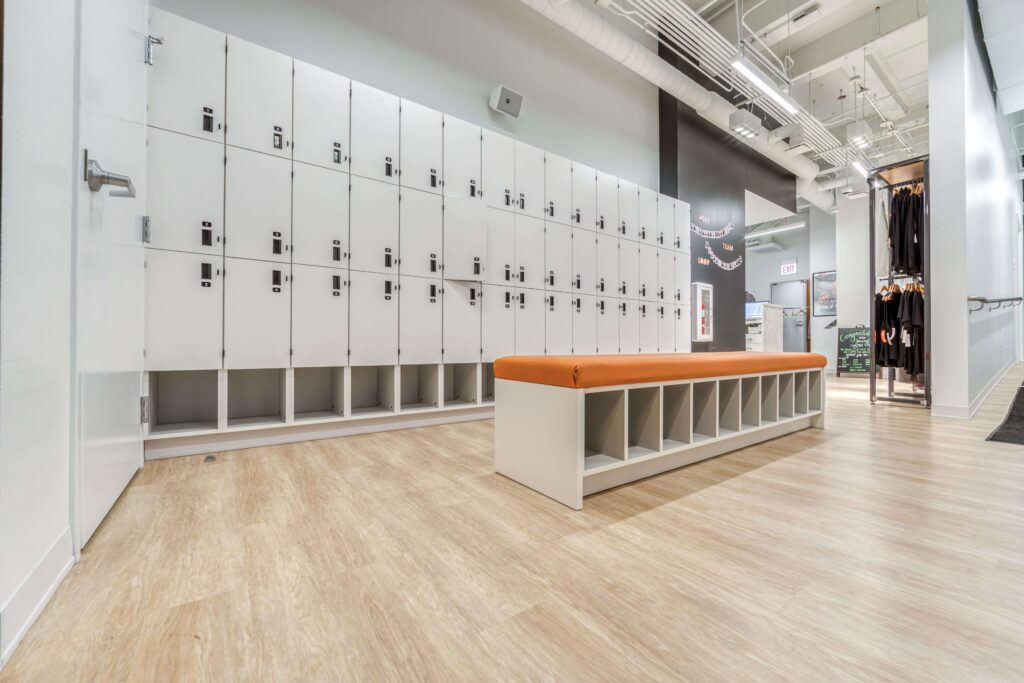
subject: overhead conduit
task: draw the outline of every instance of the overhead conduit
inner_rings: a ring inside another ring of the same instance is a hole
[[[622,65],[695,110],[698,115],[731,134],[728,117],[737,109],[721,96],[704,88],[646,47],[599,15],[580,0],[519,0],[524,4],[605,54]],[[798,180],[798,192],[804,199],[827,212],[834,204],[832,195],[818,190],[815,181],[820,168],[807,157],[787,155],[781,143],[770,144],[757,138],[752,139],[733,137],[795,175]]]

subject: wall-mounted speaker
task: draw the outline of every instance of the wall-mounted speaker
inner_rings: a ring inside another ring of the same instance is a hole
[[[514,91],[507,87],[502,85],[497,87],[492,93],[490,99],[490,107],[496,111],[510,116],[514,118],[518,118],[523,104],[523,95]]]

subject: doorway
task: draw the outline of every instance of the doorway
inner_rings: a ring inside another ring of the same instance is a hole
[[[807,352],[810,348],[809,318],[810,312],[809,280],[798,280],[784,282],[772,283],[770,289],[770,302],[784,307],[783,344],[783,351],[788,352]]]

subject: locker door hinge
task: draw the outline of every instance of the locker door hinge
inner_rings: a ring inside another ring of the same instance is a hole
[[[148,215],[144,215],[142,218],[142,242],[147,244],[151,242],[151,217]]]
[[[145,39],[144,52],[144,63],[147,65],[154,65],[154,56],[153,45],[163,45],[163,38],[151,35],[147,35]]]
[[[140,396],[140,419],[142,424],[149,424],[151,419],[150,408],[150,401],[149,396]]]

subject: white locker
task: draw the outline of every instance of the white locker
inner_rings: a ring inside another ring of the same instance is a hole
[[[578,293],[589,295],[595,295],[597,291],[596,273],[597,269],[597,236],[591,231],[580,228],[572,228],[572,244],[573,290]]]
[[[516,288],[515,293],[515,355],[543,355],[545,346],[545,292],[541,290],[522,288]]]
[[[518,298],[515,289],[510,286],[497,286],[483,283],[482,319],[481,334],[482,362],[491,363],[497,358],[515,354],[515,323]]]
[[[440,278],[442,274],[441,264],[442,254],[443,210],[442,196],[404,188],[401,192],[399,230],[399,245],[400,261],[399,270],[400,274],[428,278]]]
[[[516,218],[514,214],[497,209],[486,207],[486,253],[484,274],[486,282],[497,285],[503,285],[511,287],[518,279],[518,272],[515,267],[515,230]]]
[[[568,159],[551,153],[545,153],[544,176],[545,189],[544,200],[545,219],[566,225],[571,225],[573,217],[572,194],[572,165]]]
[[[572,162],[572,200],[573,204],[572,221],[573,228],[582,228],[588,230],[596,230],[597,226],[596,173],[594,169],[582,164]]]
[[[544,271],[545,259],[545,243],[544,222],[540,219],[522,215],[517,215],[515,221],[515,258],[518,277],[517,284],[522,287],[543,289],[546,279]]]
[[[675,230],[674,226],[675,222],[676,200],[670,197],[663,195],[659,195],[657,199],[658,215],[658,227],[657,244],[659,248],[674,249]]]
[[[398,306],[399,310],[398,329],[399,337],[398,356],[400,364],[436,364],[442,362],[442,296],[442,281],[438,278],[425,278],[402,275],[399,278]],[[359,325],[360,321],[353,318],[353,325]]]
[[[443,130],[442,113],[411,101],[402,99],[400,109],[400,143],[401,165],[399,180],[401,186],[438,194],[442,191]]]
[[[224,168],[224,148],[221,144],[150,127],[147,131],[147,209],[151,220],[148,247],[217,255],[223,254]]]
[[[571,292],[573,287],[572,255],[573,257],[572,230],[569,226],[547,221],[545,225],[545,288],[554,291]]]
[[[485,205],[476,199],[465,197],[446,197],[444,201],[444,275],[445,279],[481,281],[485,275],[485,263],[487,256],[487,210]]]
[[[511,138],[487,129],[482,129],[482,179],[486,206],[513,211],[515,179],[515,143]]]
[[[618,303],[619,307],[619,353],[626,354],[638,353],[640,349],[639,328],[639,301],[620,299]]]
[[[352,174],[388,183],[397,184],[399,169],[399,112],[400,102],[398,97],[353,80],[351,86],[351,137],[350,168]]]
[[[677,353],[687,353],[691,352],[691,331],[690,306],[686,305],[674,306],[675,324],[675,349]]]
[[[448,281],[444,283],[443,304],[443,363],[475,363],[481,360],[481,326],[482,292],[480,282]]]
[[[658,349],[658,333],[657,304],[649,301],[640,301],[637,305],[639,324],[639,349],[641,353],[657,353]]]
[[[287,368],[290,364],[290,311],[291,305],[290,266],[286,264],[233,258],[225,258],[224,331],[224,368],[229,369],[270,368]]]
[[[148,249],[145,254],[145,367],[149,371],[219,369],[222,363],[223,290],[222,259],[204,255]]]
[[[622,238],[632,241],[638,241],[639,203],[638,186],[632,182],[619,179],[619,233]]]
[[[572,354],[597,354],[597,298],[593,295],[574,294],[572,300]]]
[[[608,296],[617,297],[621,284],[619,280],[619,240],[615,235],[598,233],[596,237],[596,291],[598,296]]]
[[[350,275],[350,317],[351,323],[349,332],[350,366],[395,365],[398,360],[398,334],[399,330],[397,278],[393,275],[352,271]]]
[[[294,111],[293,160],[336,170],[348,170],[350,123],[350,79],[295,59],[294,66]]]
[[[348,312],[349,298],[347,270],[306,265],[292,265],[291,337],[292,367],[320,367],[343,366],[348,364]]]
[[[619,273],[619,297],[638,300],[640,291],[639,268],[639,251],[637,243],[619,239],[619,261],[618,265]]]
[[[639,203],[638,235],[639,241],[656,244],[658,237],[658,196],[656,192],[640,186],[638,199]]]
[[[674,243],[677,251],[681,251],[687,253],[691,253],[690,239],[691,217],[690,205],[685,202],[677,200],[675,207],[675,230],[676,238]]]
[[[546,291],[545,296],[545,354],[550,355],[568,355],[573,353],[572,339],[573,305],[572,299],[573,295],[567,292]]]
[[[544,161],[544,151],[536,147],[516,140],[515,145],[515,191],[514,200],[517,213],[542,219],[544,215],[545,166]]]
[[[610,297],[598,297],[596,309],[597,325],[597,354],[619,354],[619,320],[621,316],[618,299]]]
[[[466,197],[481,198],[481,127],[444,114],[443,120],[443,193],[449,197]]]
[[[657,251],[657,298],[658,302],[670,305],[675,304],[675,252],[670,249],[659,249]]]
[[[391,274],[396,274],[398,269],[399,223],[399,187],[392,185],[352,175],[351,180],[350,207],[350,267],[354,270]]]
[[[349,247],[349,175],[320,167],[297,162],[293,164],[292,251],[293,263],[338,268],[347,267]]]
[[[673,353],[675,350],[675,332],[676,324],[674,316],[674,312],[676,307],[668,303],[659,302],[657,305],[657,319],[658,351],[661,353]]]
[[[153,63],[147,71],[148,85],[147,124],[153,126],[219,142],[224,141],[225,69],[226,34],[152,7],[149,14],[149,35],[161,38],[163,43],[153,46]]]
[[[285,262],[290,262],[292,165],[289,160],[252,151],[227,147],[226,152],[225,179],[225,256]]]
[[[658,250],[654,245],[640,243],[639,248],[639,265],[638,298],[652,302],[657,300],[658,288],[658,265],[657,254]]]
[[[227,39],[226,118],[226,142],[230,145],[290,159],[292,155],[292,75],[293,61],[291,57],[229,35]]]
[[[619,230],[619,211],[618,178],[597,170],[596,175],[596,215],[595,226],[597,230],[608,234],[617,235]]]
[[[682,305],[689,305],[691,302],[691,277],[690,273],[691,269],[691,263],[689,254],[680,253],[676,255],[675,264],[675,296],[674,303]]]

